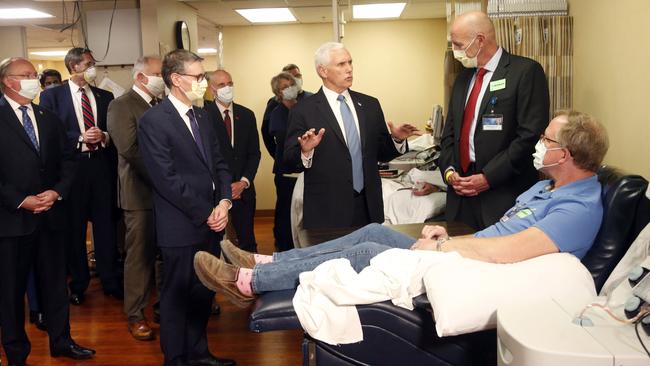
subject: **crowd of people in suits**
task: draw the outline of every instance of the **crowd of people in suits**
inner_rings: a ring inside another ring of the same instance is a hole
[[[164,365],[234,365],[236,361],[215,357],[207,348],[206,325],[213,306],[214,293],[201,283],[196,267],[199,252],[219,255],[224,234],[235,244],[228,251],[247,267],[221,273],[231,285],[219,287],[241,306],[254,300],[253,267],[273,261],[273,257],[259,255],[253,228],[256,205],[255,178],[261,157],[256,119],[252,110],[234,102],[235,84],[227,70],[205,71],[199,56],[186,50],[175,50],[162,57],[145,55],[133,64],[133,87],[118,98],[92,85],[98,73],[91,50],[73,47],[63,60],[71,78],[64,82],[54,69],[38,73],[28,60],[13,57],[0,62],[0,150],[0,287],[0,323],[3,347],[11,365],[24,365],[31,347],[24,329],[23,293],[29,293],[31,320],[49,333],[51,355],[82,359],[93,357],[96,351],[76,344],[70,336],[69,304],[83,305],[90,280],[86,242],[87,225],[91,221],[96,269],[104,294],[123,301],[129,332],[138,341],[156,338],[144,314],[153,290],[159,295],[156,303]],[[290,215],[291,196],[297,173],[304,173],[304,229],[356,227],[383,222],[384,216],[378,161],[388,161],[408,151],[408,138],[421,133],[414,125],[386,123],[379,99],[352,90],[353,70],[351,53],[340,43],[327,42],[315,52],[315,66],[323,86],[314,94],[302,90],[301,68],[291,63],[271,79],[272,98],[268,100],[261,125],[262,141],[274,161],[276,196],[274,235],[278,253],[293,248]],[[539,177],[531,162],[535,147],[549,120],[548,87],[540,64],[508,53],[497,44],[493,26],[485,13],[468,13],[457,18],[451,29],[452,50],[465,69],[455,81],[445,123],[439,165],[447,185],[447,220],[461,221],[478,230],[494,224]],[[118,223],[124,222],[124,253],[118,252]],[[209,88],[214,97],[201,108],[196,106]],[[40,105],[32,103],[40,92]],[[233,248],[251,253],[246,257]]]

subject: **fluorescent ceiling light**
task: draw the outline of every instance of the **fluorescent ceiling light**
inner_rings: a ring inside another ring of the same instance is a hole
[[[38,56],[57,57],[65,57],[68,51],[66,50],[54,50],[52,51],[34,51],[29,53],[32,55]]]
[[[199,54],[216,54],[217,52],[218,51],[214,48],[200,48],[197,50]]]
[[[398,18],[404,10],[406,3],[385,3],[383,4],[353,5],[353,19],[370,19],[393,18]]]
[[[258,9],[236,9],[235,11],[252,23],[267,23],[290,22],[294,22],[297,20],[288,8],[260,8]]]
[[[23,19],[46,18],[50,18],[54,17],[53,15],[36,10],[28,8],[11,8],[7,9],[0,9],[0,19]]]

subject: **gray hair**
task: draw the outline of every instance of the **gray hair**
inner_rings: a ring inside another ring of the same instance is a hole
[[[167,87],[172,88],[171,74],[175,73],[180,74],[185,73],[185,64],[203,61],[203,58],[192,52],[181,49],[177,49],[166,54],[163,60],[162,69],[162,76]]]
[[[16,61],[21,60],[29,61],[28,60],[22,57],[12,57],[4,59],[0,62],[0,91],[4,92],[5,86],[3,82],[3,81],[8,75],[9,70],[10,66]]]
[[[331,51],[340,49],[344,49],[346,47],[342,43],[336,42],[327,42],[322,45],[316,50],[314,58],[316,71],[318,72],[318,66],[326,66],[330,64],[331,58]]]
[[[290,63],[283,67],[282,70],[284,72],[288,72],[295,69],[299,69],[299,68],[296,64]]]
[[[569,150],[573,158],[575,165],[585,170],[596,172],[599,168],[609,148],[609,141],[607,132],[604,126],[596,119],[588,114],[573,110],[558,110],[553,117],[564,116],[567,118],[568,122],[561,127],[557,134],[558,143]]]
[[[281,92],[279,88],[280,80],[286,80],[292,82],[294,86],[296,83],[295,79],[291,73],[287,72],[282,72],[272,78],[271,81],[271,85],[272,91],[274,95],[279,95]]]
[[[89,54],[94,59],[91,49],[76,47],[69,50],[66,55],[64,59],[64,63],[69,73],[72,74],[72,66],[81,63],[83,60],[83,54]]]
[[[148,64],[151,60],[160,60],[160,57],[156,55],[149,55],[147,56],[143,56],[137,59],[133,67],[133,69],[132,73],[133,79],[137,79],[136,78],[139,73],[144,73],[144,70]]]

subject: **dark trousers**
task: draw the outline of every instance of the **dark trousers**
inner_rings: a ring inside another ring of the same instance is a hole
[[[68,206],[70,221],[70,237],[67,241],[67,248],[68,270],[71,277],[69,285],[71,292],[83,294],[89,285],[90,279],[87,256],[86,239],[87,224],[90,220],[93,225],[93,232],[94,250],[98,274],[105,292],[111,292],[123,285],[118,281],[116,235],[116,223],[114,213],[115,202],[113,192],[115,182],[109,172],[108,161],[102,150],[89,155],[82,153],[80,158],[79,167],[70,194]]]
[[[155,284],[155,265],[157,250],[154,238],[154,227],[152,210],[124,210],[124,220],[126,228],[125,243],[126,258],[124,264],[124,311],[130,321],[139,321],[144,319],[144,308],[149,304],[149,295]]]
[[[250,192],[244,192],[241,199],[235,200],[232,201],[233,205],[230,211],[230,216],[237,239],[237,245],[242,249],[251,252],[257,252],[257,246],[254,231],[254,219],[256,207],[256,202],[255,191]]]
[[[486,226],[482,214],[481,199],[477,196],[469,197],[457,196],[459,203],[459,207],[455,215],[447,214],[446,221],[451,221],[462,222],[469,226],[476,231],[483,230]],[[466,173],[462,174],[462,176],[469,176],[477,173],[473,162]],[[453,189],[450,185],[449,189]]]
[[[202,285],[195,274],[193,263],[195,253],[199,251],[207,251],[218,256],[218,241],[211,243],[182,247],[160,247],[163,258],[163,280],[160,304],[161,321],[160,326],[160,342],[164,357],[164,366],[182,365],[184,361],[206,357],[209,353],[208,348],[206,330],[214,293]]]
[[[294,248],[291,224],[291,204],[294,187],[296,183],[296,178],[282,176],[281,174],[276,174],[274,179],[276,190],[276,202],[274,220],[274,226],[273,230],[275,239],[275,245],[278,252],[289,250]]]
[[[49,337],[50,349],[60,349],[67,346],[71,342],[69,322],[69,313],[66,284],[65,255],[62,232],[42,228],[38,228],[32,234],[25,236],[5,238],[0,238],[0,324],[2,340],[2,344],[10,364],[15,363],[19,364],[24,363],[31,350],[31,345],[25,331],[24,297],[28,275],[32,265],[37,268],[36,275],[37,288],[40,292],[42,309],[47,320],[47,330]]]

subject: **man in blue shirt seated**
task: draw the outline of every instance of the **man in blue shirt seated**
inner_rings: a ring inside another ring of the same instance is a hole
[[[369,264],[371,258],[391,247],[418,250],[455,251],[465,257],[493,263],[512,263],[551,253],[568,252],[581,259],[593,244],[602,220],[601,186],[597,179],[596,173],[608,149],[608,138],[604,127],[589,115],[574,111],[559,111],[551,121],[538,142],[533,155],[533,165],[551,179],[539,182],[518,197],[515,206],[508,210],[497,223],[472,235],[450,238],[442,226],[424,226],[420,240],[413,238],[377,224],[371,224],[348,235],[313,247],[292,250],[268,256],[244,252],[227,242],[222,242],[222,250],[233,264],[229,264],[205,252],[197,253],[194,260],[195,270],[202,283],[212,290],[223,290],[236,305],[244,306],[255,300],[255,294],[271,291],[296,288],[300,272],[313,270],[316,266],[330,259],[343,258],[349,259],[354,269],[360,271]]]

